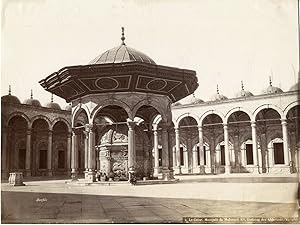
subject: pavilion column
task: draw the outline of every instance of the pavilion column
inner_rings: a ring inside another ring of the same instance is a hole
[[[71,156],[71,135],[69,132],[67,135],[67,166],[66,164],[67,173],[68,177],[70,175],[70,171],[71,165],[70,166]]]
[[[25,175],[27,176],[31,176],[31,129],[28,129],[26,133],[26,157],[25,168],[26,170]],[[52,142],[52,132],[51,134],[51,144]],[[49,140],[50,142],[50,139]]]
[[[88,160],[87,164],[88,168],[88,174],[87,179],[92,181],[93,183],[95,180],[95,164],[94,143],[94,138],[93,125],[87,125],[86,130],[88,133]]]
[[[287,123],[286,119],[282,119],[281,122],[282,128],[283,142],[284,158],[284,163],[287,167],[289,164],[289,153],[288,136],[287,127]]]
[[[128,163],[129,181],[131,178],[131,174],[135,172],[135,167],[134,169],[135,163],[135,131],[134,129],[136,124],[134,121],[128,120],[127,119],[128,131]]]
[[[53,131],[51,130],[49,130],[48,135],[48,144],[47,159],[47,164],[48,176],[52,176],[52,143]]]
[[[71,158],[71,175],[72,181],[78,180],[77,179],[77,153],[78,155],[77,148],[77,136],[74,130],[72,133],[72,141]]]
[[[176,167],[177,165],[179,172],[178,170],[179,174],[182,174],[181,169],[180,154],[180,137],[179,128],[175,128],[175,144],[176,148],[175,146],[176,152]]]
[[[169,154],[168,137],[168,125],[164,123],[160,126],[162,126],[162,179],[164,180],[168,180],[170,179],[169,162]]]
[[[190,139],[191,135],[188,131],[187,145],[186,158],[186,164],[188,169],[188,173],[192,173],[192,166],[193,168],[192,161],[193,163],[192,154],[192,141],[191,137]]]
[[[84,164],[85,172],[84,170],[85,178],[86,180],[88,177],[88,168],[89,152],[89,128],[88,130],[87,126],[83,132],[84,136]]]
[[[2,173],[1,171],[2,178],[7,178],[8,173],[7,168],[8,163],[7,162],[8,159],[7,154],[8,150],[7,149],[7,143],[8,133],[6,128],[5,127],[2,131],[1,144],[2,145],[1,149],[2,155],[1,165]]]
[[[259,173],[258,156],[257,139],[256,128],[256,124],[255,122],[251,122],[252,136],[252,141],[253,159],[254,171],[252,172],[256,173]]]
[[[227,124],[223,124],[224,133],[224,137],[225,153],[225,174],[230,174],[231,172],[230,160],[229,143],[228,130],[228,126]]]
[[[203,136],[203,130],[202,126],[198,126],[199,142],[199,146],[200,162],[200,174],[205,174],[204,156],[204,152],[203,143],[204,145]]]
[[[159,125],[155,124],[153,126],[153,140],[154,156],[154,171],[153,175],[154,177],[158,177],[159,169],[159,159],[158,142],[158,135],[157,126]]]

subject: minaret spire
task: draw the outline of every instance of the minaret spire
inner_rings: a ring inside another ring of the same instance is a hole
[[[125,41],[124,31],[124,27],[120,28],[122,29],[122,35],[121,39],[122,41],[122,45],[126,45],[124,41]]]
[[[31,88],[31,99],[33,99],[33,90]]]
[[[7,94],[11,95],[11,85],[9,85],[9,93]]]
[[[51,93],[51,102],[53,102],[53,93]]]
[[[219,90],[218,85],[217,83],[217,94],[219,94]]]
[[[269,78],[269,85],[272,86],[272,80],[270,75]]]
[[[244,89],[244,85],[242,80],[241,82],[241,87],[243,91]]]

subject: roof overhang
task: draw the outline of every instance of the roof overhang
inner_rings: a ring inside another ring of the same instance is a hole
[[[97,64],[97,65],[83,65],[65,67],[47,77],[39,82],[44,89],[58,96],[63,98],[68,102],[89,95],[93,94],[117,92],[136,92],[151,93],[169,96],[172,102],[175,102],[193,93],[198,87],[196,72],[192,70],[182,69],[139,62],[129,62],[127,63]]]

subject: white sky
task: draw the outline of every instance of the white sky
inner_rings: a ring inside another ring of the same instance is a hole
[[[65,66],[76,65],[84,65],[101,53],[120,44],[121,26],[125,27],[126,44],[148,55],[158,64],[196,70],[200,86],[195,93],[197,97],[207,101],[216,91],[216,84],[219,84],[220,93],[232,98],[240,89],[240,81],[244,81],[245,89],[249,90],[254,94],[260,94],[262,90],[268,86],[268,77],[272,74],[274,86],[280,86],[285,92],[298,80],[298,63],[297,0],[151,0],[118,0],[114,1],[84,0],[3,0],[2,7],[2,48],[1,95],[8,94],[8,85],[12,84],[12,94],[16,95],[22,101],[30,97],[30,89],[34,90],[34,97],[40,100],[42,104],[50,101],[50,94],[39,85],[38,81]],[[66,105],[65,101],[55,95],[54,100],[62,106]]]

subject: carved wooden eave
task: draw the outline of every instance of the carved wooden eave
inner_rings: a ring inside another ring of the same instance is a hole
[[[194,92],[198,86],[196,72],[192,70],[182,69],[140,62],[127,62],[125,63],[117,63],[76,66],[65,67],[44,79],[39,82],[43,88],[52,93],[63,98],[68,102],[92,94],[124,92],[136,92],[160,94],[168,96],[172,102],[178,101]]]

